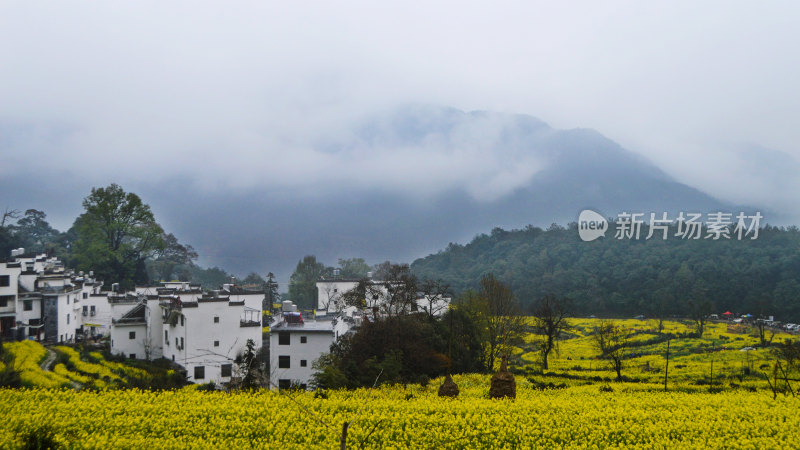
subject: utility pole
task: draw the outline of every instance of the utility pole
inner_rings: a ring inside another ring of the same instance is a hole
[[[667,392],[668,370],[669,365],[670,347],[670,339],[669,336],[667,341],[666,362],[665,370],[664,387],[664,391]]]
[[[711,357],[710,378],[710,384],[709,391],[713,393],[713,375],[714,355],[714,343],[712,339],[712,353]]]

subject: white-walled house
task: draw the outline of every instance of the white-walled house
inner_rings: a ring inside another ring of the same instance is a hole
[[[65,270],[63,265],[58,259],[41,255],[25,255],[23,249],[13,252],[11,261],[0,263],[0,333],[6,338],[44,340],[54,342],[73,342],[83,333],[84,327],[81,311],[81,301],[92,292],[96,292],[102,284],[91,277]]]
[[[19,316],[22,312],[22,305],[19,301],[19,284],[18,280],[22,271],[20,262],[6,262],[0,264],[0,334],[7,339],[13,338],[17,327],[16,324]],[[26,303],[29,307],[28,311],[32,310],[32,303]]]
[[[317,308],[318,311],[324,311],[328,313],[333,313],[344,310],[346,307],[342,298],[343,294],[351,290],[357,286],[359,280],[355,279],[327,279],[325,280],[320,280],[316,282],[318,303]]]
[[[270,384],[272,388],[286,389],[293,385],[307,389],[314,371],[311,364],[323,354],[329,352],[331,344],[341,336],[348,332],[351,326],[351,322],[340,317],[329,320],[302,320],[301,314],[288,312],[280,314],[270,327]]]
[[[236,356],[244,352],[248,340],[253,340],[256,349],[261,347],[262,337],[260,300],[257,309],[247,306],[245,299],[238,300],[229,296],[218,295],[218,291],[204,293],[193,288],[163,288],[157,288],[158,295],[130,294],[112,302],[112,312],[111,349],[113,353],[141,359],[153,359],[164,357],[184,367],[190,381],[198,383],[214,382],[218,384],[228,383],[237,375]],[[117,310],[126,312],[121,314]]]

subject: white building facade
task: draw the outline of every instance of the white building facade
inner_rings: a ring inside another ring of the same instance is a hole
[[[329,352],[331,344],[350,329],[351,323],[341,318],[335,318],[331,320],[302,321],[294,320],[288,315],[280,315],[276,321],[270,325],[270,382],[271,388],[286,389],[290,387],[309,388],[314,370],[311,365],[324,353]]]
[[[85,330],[81,310],[81,301],[91,293],[98,292],[102,284],[89,276],[71,271],[67,271],[59,260],[45,255],[25,255],[23,249],[14,252],[12,260],[0,264],[0,331],[4,338],[41,340],[61,343],[74,342],[83,335]]]
[[[235,360],[245,351],[248,340],[252,340],[257,351],[262,345],[261,299],[249,300],[259,308],[248,307],[247,299],[228,295],[220,295],[218,291],[205,292],[188,287],[163,287],[153,290],[137,289],[138,295],[133,293],[113,304],[112,312],[111,343],[112,353],[125,355],[130,358],[147,359],[166,358],[184,367],[191,382],[225,384],[229,383],[238,375]]]

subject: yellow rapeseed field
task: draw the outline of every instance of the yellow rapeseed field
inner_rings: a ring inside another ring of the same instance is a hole
[[[575,326],[552,357],[546,373],[539,369],[534,336],[529,336],[517,352],[517,398],[513,400],[488,400],[489,375],[455,375],[462,394],[456,399],[440,399],[435,393],[441,378],[427,386],[385,386],[374,389],[327,392],[328,398],[316,398],[312,392],[201,392],[191,387],[169,391],[128,390],[122,376],[142,378],[148,375],[141,369],[104,359],[101,353],[82,354],[67,346],[53,347],[58,354],[66,355],[69,364],[55,364],[51,373],[38,367],[48,351],[36,342],[5,343],[24,384],[34,389],[0,389],[0,448],[22,447],[28,438],[54,432],[57,441],[69,448],[338,448],[342,424],[349,421],[348,448],[687,448],[795,448],[800,440],[800,400],[787,393],[774,396],[765,379],[774,358],[767,349],[746,350],[758,343],[751,330],[729,329],[724,323],[710,324],[703,338],[687,337],[691,323],[665,322],[667,332],[684,336],[671,341],[669,392],[663,392],[666,342],[657,339],[656,322],[636,320],[615,321],[635,333],[631,339],[637,342],[626,359],[623,374],[634,382],[616,383],[606,360],[599,359],[591,337],[596,319],[572,319]],[[717,393],[709,393],[707,380],[713,363]],[[775,341],[793,336],[777,335]],[[540,389],[547,385],[561,388]]]
[[[351,420],[348,443],[358,449],[362,440],[366,448],[636,448],[793,448],[800,442],[800,400],[781,396],[774,400],[764,392],[731,391],[716,394],[676,392],[666,393],[647,390],[617,388],[616,392],[601,392],[596,385],[539,391],[530,389],[520,377],[517,400],[487,400],[488,378],[484,376],[455,377],[463,392],[457,399],[441,399],[435,395],[435,386],[411,391],[413,398],[407,399],[408,388],[388,387],[372,390],[330,392],[327,399],[314,398],[313,393],[293,393],[291,398],[268,390],[251,393],[202,392],[191,390],[153,392],[125,390],[91,392],[68,390],[0,390],[0,424],[0,442],[11,447],[22,445],[22,437],[49,425],[56,433],[56,439],[73,448],[338,448],[341,424]]]

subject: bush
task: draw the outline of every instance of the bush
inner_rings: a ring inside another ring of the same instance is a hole
[[[212,381],[204,384],[200,384],[196,389],[196,390],[201,391],[214,391],[216,390],[216,386],[214,382]]]
[[[22,449],[31,450],[57,449],[61,447],[60,443],[56,439],[56,434],[53,428],[47,425],[28,431],[21,436],[22,442]]]

